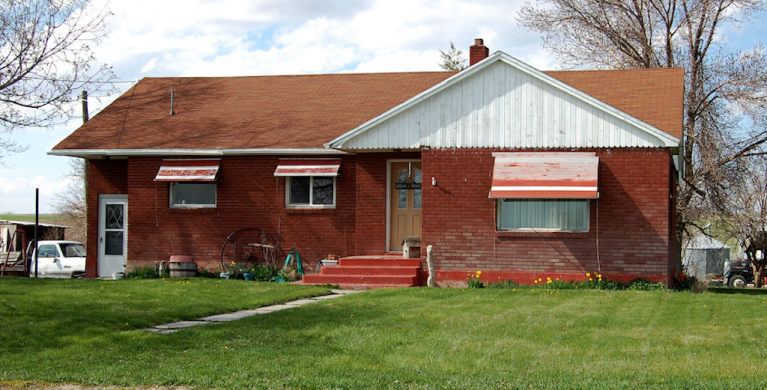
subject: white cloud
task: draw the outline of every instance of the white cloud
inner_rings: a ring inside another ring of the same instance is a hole
[[[69,178],[62,178],[56,179],[43,175],[39,175],[31,179],[15,177],[0,176],[0,204],[4,205],[0,208],[0,212],[4,212],[11,211],[17,213],[34,213],[35,209],[35,188],[39,189],[40,199],[40,213],[50,213],[54,211],[49,203],[53,200],[54,195],[66,191],[71,181]]]
[[[155,66],[157,58],[155,57],[153,57],[140,71],[140,73],[145,73],[153,69]]]

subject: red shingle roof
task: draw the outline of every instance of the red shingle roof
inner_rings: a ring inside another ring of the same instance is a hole
[[[455,74],[451,72],[418,72],[410,73],[349,74],[200,78],[145,78],[56,146],[55,150],[76,149],[171,149],[322,148],[323,144],[358,126]],[[683,69],[677,68],[616,71],[554,71],[546,73],[635,117],[678,137],[682,129]],[[170,117],[170,87],[174,88],[174,115]]]
[[[653,69],[615,70],[603,71],[546,71],[545,73],[590,95],[618,109],[666,132],[678,138],[682,138],[683,118],[684,68],[655,68]]]

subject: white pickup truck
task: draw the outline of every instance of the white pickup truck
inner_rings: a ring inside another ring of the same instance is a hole
[[[37,271],[38,277],[53,278],[84,278],[85,272],[86,251],[83,244],[75,241],[40,241],[37,246],[39,249]],[[29,262],[29,273],[32,278],[35,274],[35,260],[34,253],[32,251]]]

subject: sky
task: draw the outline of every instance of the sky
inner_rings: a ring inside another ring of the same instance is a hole
[[[487,0],[482,2],[457,0],[249,0],[182,0],[123,1],[91,0],[96,8],[106,7],[114,14],[108,18],[108,36],[95,46],[94,54],[98,62],[111,65],[117,77],[124,82],[116,84],[119,91],[107,97],[89,99],[89,113],[91,117],[143,77],[213,76],[236,76],[362,72],[438,71],[441,62],[439,50],[447,50],[451,41],[468,56],[468,48],[476,38],[483,38],[491,53],[500,50],[543,70],[560,68],[552,56],[543,50],[539,36],[518,26],[515,19],[523,0]],[[0,166],[0,213],[35,213],[35,188],[40,188],[40,213],[54,213],[51,201],[55,194],[66,190],[70,182],[68,157],[49,156],[45,153],[79,127],[83,121],[75,118],[66,124],[50,129],[20,129],[12,134],[15,142],[30,147],[25,151],[3,159],[4,166]],[[749,23],[724,30],[721,38],[731,48],[748,49],[767,36],[767,11]]]

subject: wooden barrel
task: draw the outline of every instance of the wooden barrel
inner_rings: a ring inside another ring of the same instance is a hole
[[[177,256],[172,256],[168,264],[169,268],[170,277],[174,278],[181,277],[197,277],[197,264],[191,261],[191,256],[179,256],[175,255]]]

